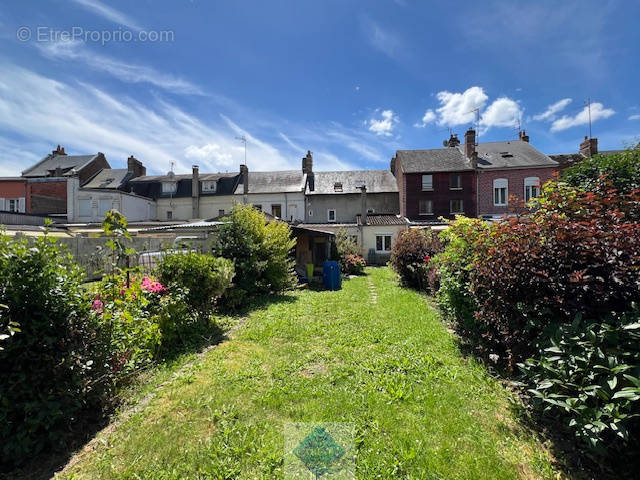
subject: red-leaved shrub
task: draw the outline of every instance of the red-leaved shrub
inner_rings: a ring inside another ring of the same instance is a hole
[[[432,258],[441,251],[441,244],[437,235],[430,230],[416,229],[410,229],[400,233],[392,248],[390,262],[393,269],[398,274],[403,285],[414,288],[431,291],[437,289],[437,272],[430,262]]]

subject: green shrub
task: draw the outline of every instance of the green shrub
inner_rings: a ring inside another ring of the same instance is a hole
[[[436,271],[431,264],[431,259],[442,250],[439,237],[430,230],[420,229],[410,229],[400,232],[392,248],[390,262],[393,269],[399,276],[402,284],[406,286],[422,290],[433,291],[437,283]]]
[[[284,222],[276,221],[267,222],[263,214],[249,205],[236,205],[227,219],[227,223],[223,224],[220,228],[216,250],[220,256],[232,260],[235,268],[235,275],[233,280],[235,287],[244,291],[251,295],[262,293],[283,291],[292,288],[295,284],[295,278],[293,270],[294,262],[291,256],[291,252],[295,245],[295,240],[291,238],[291,231],[289,225]]]
[[[31,458],[39,452],[58,446],[71,426],[78,423],[82,411],[99,410],[104,386],[98,380],[102,375],[104,360],[99,354],[96,320],[89,314],[90,304],[82,287],[83,271],[55,240],[44,236],[29,243],[25,240],[13,240],[0,233],[0,303],[6,307],[0,309],[0,331],[5,335],[0,346],[0,436],[0,465],[9,466]]]
[[[336,251],[335,256],[339,264],[342,273],[352,275],[362,275],[366,266],[366,262],[361,254],[361,250],[357,243],[352,236],[348,235],[346,229],[340,229],[336,234],[335,247]]]
[[[565,423],[581,439],[598,452],[604,454],[610,451],[622,456],[628,441],[636,442],[635,450],[637,454],[640,410],[640,311],[636,310],[627,314],[610,314],[602,316],[595,320],[576,315],[573,322],[560,324],[551,336],[540,343],[538,355],[520,365],[529,386],[534,402],[552,417],[564,419]],[[634,451],[627,448],[627,454],[632,458]]]
[[[433,265],[437,269],[439,278],[439,286],[436,296],[437,301],[445,316],[452,320],[456,320],[463,336],[475,336],[477,331],[475,316],[477,305],[471,290],[471,284],[470,273],[480,253],[481,242],[488,238],[492,228],[492,224],[476,219],[471,219],[459,216],[454,221],[450,222],[448,228],[440,233],[440,238],[444,246],[444,250],[432,259]]]
[[[177,288],[186,290],[186,302],[198,313],[205,314],[213,309],[217,299],[221,297],[230,285],[234,275],[234,269],[233,264],[230,260],[193,252],[185,253],[166,255],[160,264],[158,270],[160,282],[172,291]]]
[[[640,145],[633,148],[629,148],[622,152],[610,155],[598,154],[580,161],[575,165],[564,170],[562,174],[562,180],[572,186],[585,190],[593,190],[605,182],[609,183],[620,192],[627,193],[640,188]]]

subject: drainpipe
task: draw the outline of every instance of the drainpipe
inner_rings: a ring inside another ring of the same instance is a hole
[[[192,170],[192,218],[195,219],[200,218],[199,207],[199,169],[198,165],[193,165]]]

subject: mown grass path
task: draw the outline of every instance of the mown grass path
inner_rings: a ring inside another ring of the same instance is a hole
[[[283,426],[285,422],[351,422],[356,426],[357,478],[473,479],[556,478],[547,450],[515,421],[510,409],[510,394],[479,365],[459,353],[455,340],[421,295],[398,287],[389,269],[367,269],[368,276],[347,280],[339,292],[303,291],[288,295],[260,310],[251,313],[245,326],[156,394],[145,407],[98,442],[97,448],[60,476],[69,479],[172,479],[283,478]]]

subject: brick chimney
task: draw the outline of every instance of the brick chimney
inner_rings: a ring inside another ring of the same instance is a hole
[[[390,170],[391,172],[395,177],[396,173],[396,157],[392,157],[390,163]]]
[[[367,223],[367,189],[365,185],[364,184],[361,188],[360,186],[361,192],[361,219],[362,225],[366,225]]]
[[[132,174],[130,178],[135,178],[146,175],[146,167],[143,166],[142,162],[137,159],[132,155],[127,159],[127,167],[128,171]]]
[[[457,134],[452,134],[451,133],[450,138],[446,143],[448,148],[449,147],[457,147],[460,143]],[[475,131],[474,133],[474,146],[475,144]]]
[[[529,137],[524,130],[520,130],[522,131],[519,131],[519,140],[529,143]]]
[[[580,145],[580,153],[586,157],[591,157],[598,153],[598,138],[590,138],[585,136],[583,141]]]
[[[306,156],[302,158],[302,173],[305,174],[311,174],[313,171],[313,162],[312,151],[311,153],[308,149]]]
[[[199,194],[200,196],[199,187],[199,165],[193,165],[192,168],[192,218],[196,219],[200,218],[199,203]]]
[[[52,155],[54,156],[59,155],[66,155],[64,147],[62,147],[58,144],[56,149],[52,151]]]
[[[470,127],[465,134],[465,156],[471,160],[476,152],[476,132]]]
[[[244,192],[243,192],[245,195],[249,193],[249,173],[248,168],[246,165],[242,164],[240,166],[240,173],[243,184]]]

